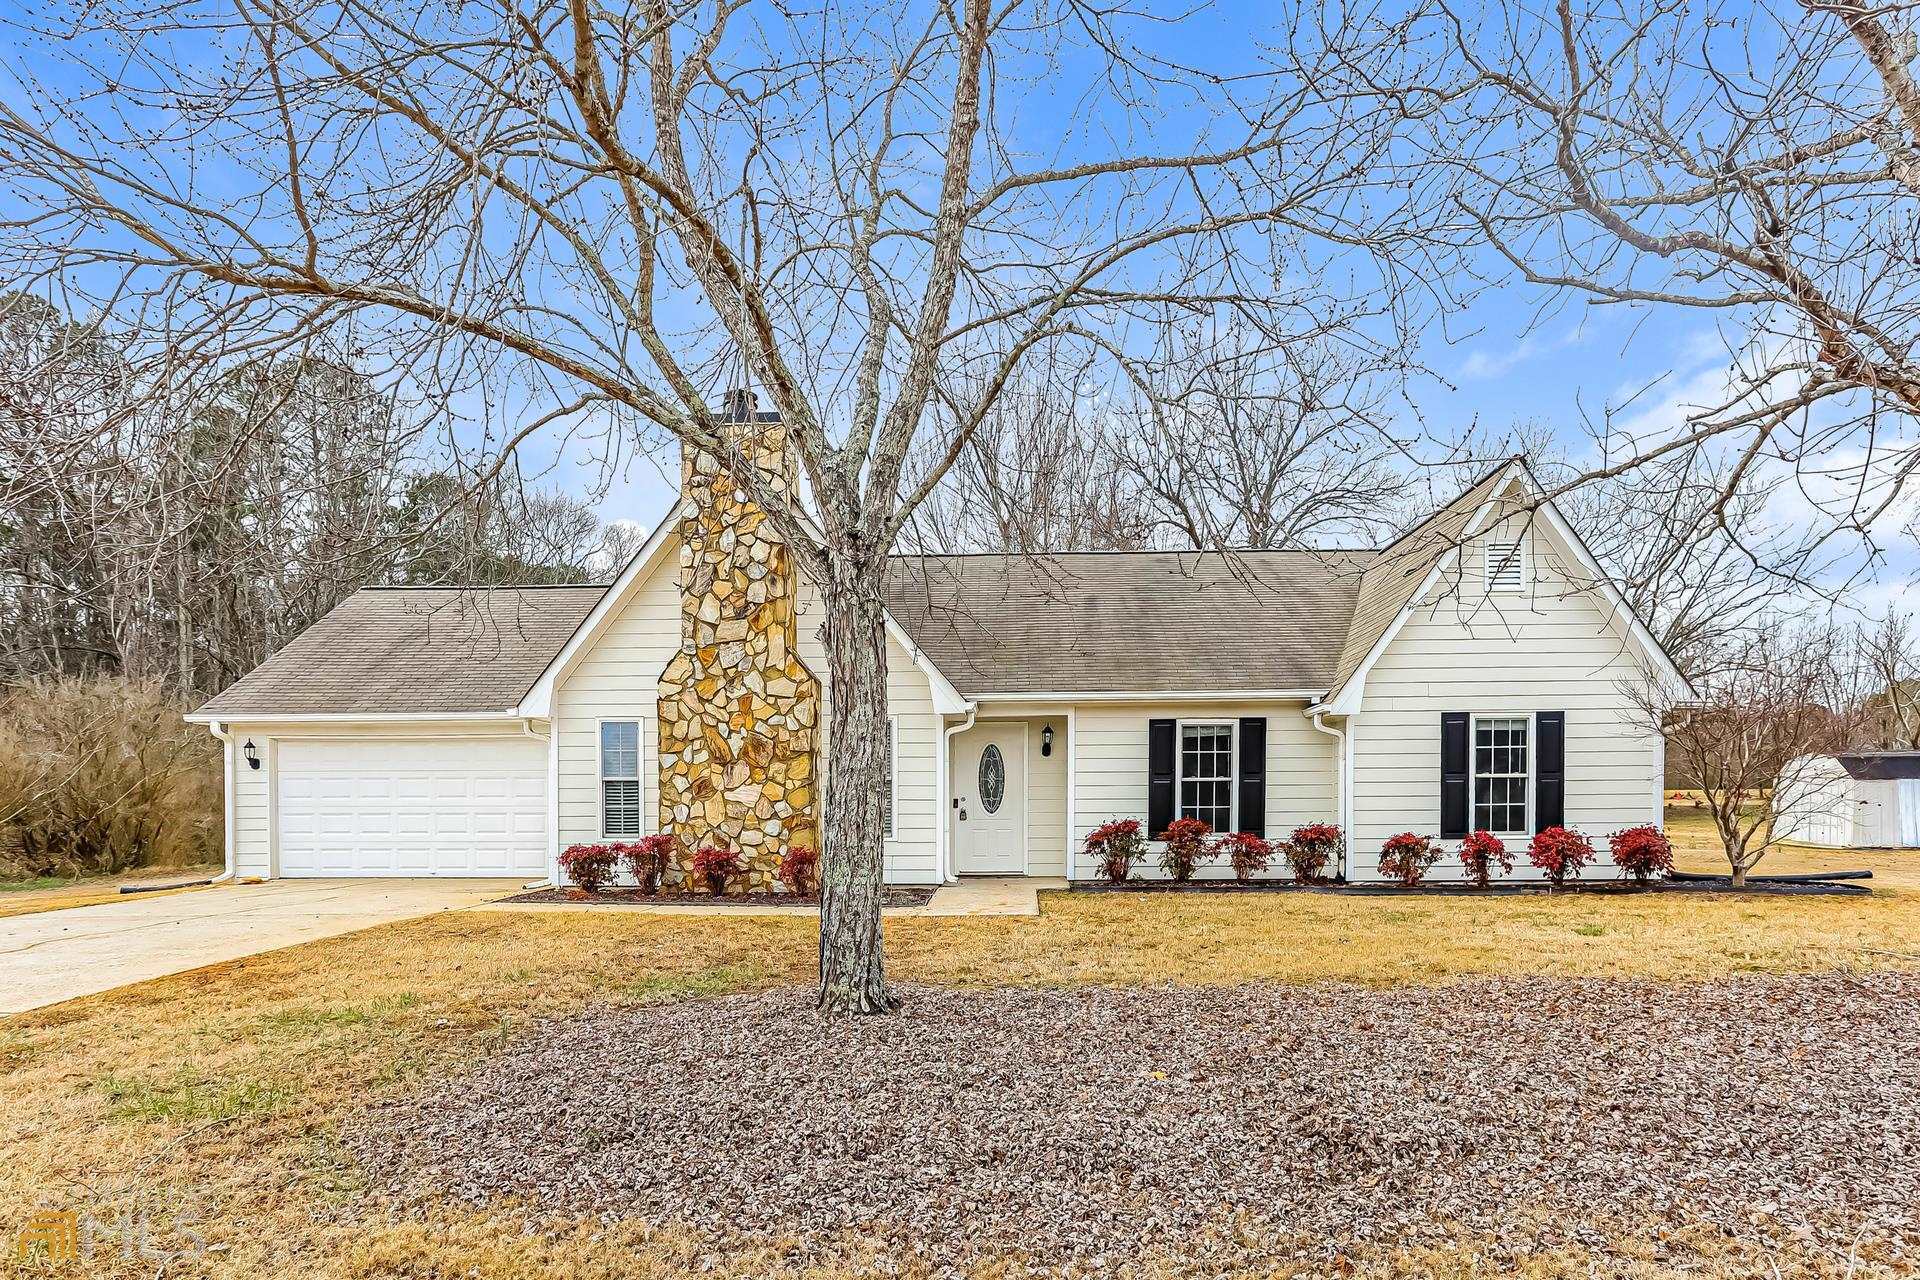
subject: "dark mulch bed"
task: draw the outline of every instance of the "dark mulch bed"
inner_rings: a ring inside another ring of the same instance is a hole
[[[1183,884],[1164,880],[1131,880],[1117,884],[1101,881],[1075,881],[1071,892],[1135,894],[1232,894],[1325,893],[1364,896],[1432,896],[1455,897],[1573,893],[1607,895],[1658,893],[1729,893],[1802,896],[1871,894],[1871,889],[1864,883],[1841,881],[1782,881],[1751,879],[1743,889],[1734,890],[1729,877],[1692,877],[1681,880],[1664,880],[1642,885],[1620,880],[1570,881],[1558,889],[1542,882],[1500,882],[1484,888],[1455,883],[1431,883],[1411,887],[1389,884],[1355,884],[1342,882],[1302,885],[1286,880],[1256,880],[1243,884],[1230,880],[1194,880]]]
[[[503,900],[512,903],[564,903],[588,906],[689,905],[729,907],[768,906],[819,907],[819,896],[761,892],[725,895],[717,898],[709,893],[663,889],[652,895],[641,894],[637,889],[620,887],[589,895],[571,889],[549,888],[520,894]],[[930,886],[887,886],[883,891],[883,907],[914,907],[927,905],[936,889]]]
[[[805,988],[649,1007],[607,1006],[543,1025],[492,1061],[350,1120],[342,1135],[386,1208],[513,1199],[560,1219],[589,1214],[685,1224],[720,1250],[784,1239],[818,1257],[861,1248],[949,1275],[991,1258],[1023,1258],[1035,1268],[1108,1276],[1145,1254],[1206,1275],[1372,1247],[1443,1245],[1457,1232],[1492,1241],[1515,1263],[1544,1248],[1666,1238],[1678,1230],[1765,1241],[1823,1258],[1911,1256],[1920,1245],[1920,973],[1745,977],[1709,982],[1495,979],[1383,991],[1349,987],[909,989],[899,1017],[821,1020]]]

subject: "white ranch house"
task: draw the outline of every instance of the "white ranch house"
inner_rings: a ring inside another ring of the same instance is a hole
[[[898,557],[888,598],[891,788],[884,870],[889,882],[924,885],[983,874],[1085,879],[1095,870],[1078,848],[1094,826],[1131,816],[1156,831],[1177,815],[1278,838],[1308,822],[1335,822],[1348,832],[1347,879],[1375,880],[1380,842],[1403,830],[1455,839],[1476,827],[1501,833],[1517,851],[1533,830],[1561,823],[1594,836],[1662,819],[1663,742],[1635,713],[1632,685],[1681,677],[1521,464],[1500,467],[1387,548],[1361,551]],[[358,592],[259,668],[193,713],[226,743],[228,870],[237,876],[558,876],[561,848],[661,831],[740,846],[761,885],[782,845],[813,840],[832,747],[821,739],[826,668],[818,599],[750,509],[712,497],[732,489],[723,473],[693,462],[683,470],[689,496],[609,585],[525,588],[373,588]],[[784,451],[776,425],[762,417],[763,459]],[[1432,878],[1458,877],[1458,862],[1442,862]]]

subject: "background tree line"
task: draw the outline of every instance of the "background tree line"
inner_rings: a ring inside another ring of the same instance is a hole
[[[523,485],[511,468],[476,474],[397,395],[346,359],[321,353],[276,354],[232,362],[209,378],[156,393],[137,370],[135,347],[156,335],[113,333],[91,318],[65,316],[40,298],[0,294],[0,672],[8,678],[107,674],[163,683],[183,697],[218,692],[360,587],[372,583],[553,583],[603,577],[631,539],[625,526],[607,527],[580,499]]]

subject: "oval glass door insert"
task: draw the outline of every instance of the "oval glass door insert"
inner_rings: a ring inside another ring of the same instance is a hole
[[[990,814],[996,812],[1002,803],[1006,779],[1004,762],[997,744],[988,744],[982,752],[979,768],[979,800],[984,811]]]

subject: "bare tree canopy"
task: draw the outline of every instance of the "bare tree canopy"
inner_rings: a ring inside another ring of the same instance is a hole
[[[1816,757],[1855,745],[1860,725],[1862,671],[1849,630],[1834,624],[1801,628],[1778,618],[1773,626],[1756,628],[1711,676],[1697,678],[1695,690],[1664,688],[1655,682],[1635,690],[1634,696],[1649,724],[1665,732],[1669,761],[1697,784],[1723,845],[1736,887],[1744,885],[1748,872],[1788,834],[1775,823],[1774,797],[1801,791],[1817,766]]]
[[[1374,170],[1388,141],[1383,120],[1319,92],[1303,32],[1282,66],[1205,7],[1178,20],[1071,0],[794,9],[733,0],[675,5],[336,3],[297,7],[243,0],[233,10],[112,2],[60,7],[36,19],[73,77],[32,82],[0,115],[0,164],[13,212],[5,268],[119,309],[167,295],[226,350],[363,313],[365,330],[429,396],[456,397],[483,386],[524,411],[509,439],[592,414],[720,456],[818,585],[826,607],[834,771],[823,834],[822,1003],[848,1012],[889,1008],[878,945],[884,673],[881,590],[886,558],[905,521],[1032,358],[1091,362],[1119,386],[1168,318],[1230,313],[1262,332],[1321,330],[1344,314],[1404,316],[1413,295],[1353,305],[1386,282],[1354,220],[1396,199]],[[720,426],[718,393],[750,379],[783,419],[818,516],[818,530],[779,500]],[[911,447],[936,399],[955,422],[949,451],[903,486]],[[1354,245],[1330,295],[1304,242]],[[1146,51],[1210,48],[1209,67]]]
[[[1519,280],[1565,302],[1698,312],[1716,327],[1727,348],[1725,387],[1667,420],[1621,417],[1600,423],[1586,478],[1613,476],[1656,462],[1700,458],[1729,506],[1752,490],[1795,485],[1816,514],[1802,546],[1764,548],[1777,572],[1809,575],[1820,546],[1838,536],[1875,552],[1918,461],[1912,427],[1920,402],[1920,272],[1911,247],[1920,223],[1920,175],[1915,149],[1920,121],[1906,11],[1861,3],[1685,3],[1680,0],[1560,0],[1541,8],[1431,0],[1392,20],[1329,16],[1352,29],[1346,70],[1329,90],[1363,96],[1407,123],[1433,274],[1461,295]]]
[[[182,696],[219,691],[360,586],[378,581],[515,583],[578,580],[606,572],[608,545],[599,519],[578,500],[527,490],[510,468],[480,478],[464,471],[420,415],[361,373],[315,354],[240,359],[193,386],[149,385],[137,350],[147,338],[74,322],[35,297],[0,294],[0,672],[14,677],[101,672],[163,681]]]

